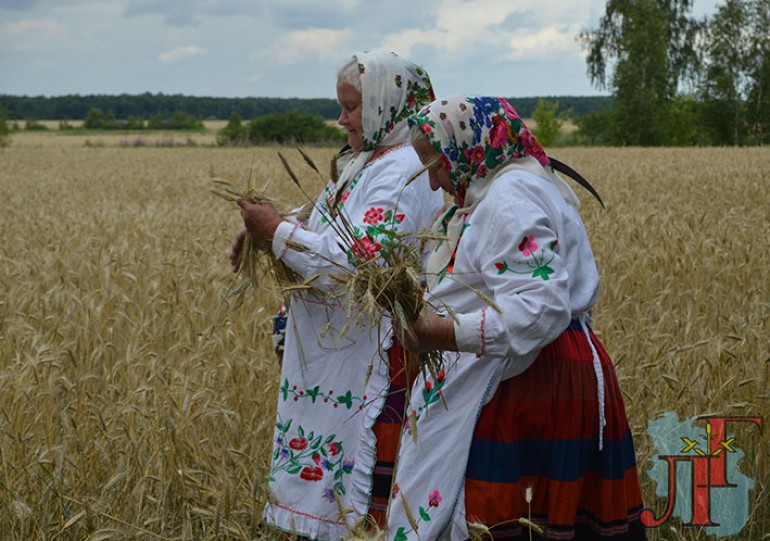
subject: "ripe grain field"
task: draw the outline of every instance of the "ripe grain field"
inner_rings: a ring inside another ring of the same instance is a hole
[[[222,295],[233,282],[225,250],[240,221],[235,205],[210,195],[205,179],[211,174],[245,184],[251,169],[283,207],[302,199],[281,168],[275,148],[226,149],[209,146],[214,137],[199,136],[194,145],[171,148],[120,146],[121,135],[75,136],[53,133],[15,133],[11,146],[0,153],[0,539],[93,540],[122,539],[214,540],[281,539],[259,525],[269,461],[279,369],[272,353],[269,323],[278,302],[273,287],[249,295],[241,308],[217,310]],[[591,179],[609,205],[606,212],[582,193],[582,210],[604,282],[593,324],[615,359],[635,437],[646,503],[659,517],[665,505],[646,473],[659,454],[646,432],[648,422],[671,410],[683,418],[709,414],[770,419],[770,149],[629,149],[569,148],[552,152]],[[767,539],[770,531],[770,458],[767,429],[736,425],[735,444],[745,455],[738,466],[755,484],[749,496],[750,519],[736,539]],[[648,532],[649,539],[707,539],[706,531],[683,527],[676,519]],[[320,184],[291,148],[284,151],[315,193]],[[308,148],[309,154],[325,168],[334,149]]]

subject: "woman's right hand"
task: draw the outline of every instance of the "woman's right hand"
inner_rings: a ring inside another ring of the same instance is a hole
[[[453,319],[438,316],[434,310],[426,306],[415,320],[410,324],[409,329],[401,329],[394,319],[394,330],[402,341],[405,348],[411,352],[418,353],[441,350],[446,351],[457,351]]]
[[[245,238],[247,231],[245,225],[235,234],[228,249],[228,254],[234,274],[240,269],[242,254]]]

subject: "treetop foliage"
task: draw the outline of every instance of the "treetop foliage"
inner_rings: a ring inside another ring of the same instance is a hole
[[[608,0],[604,14],[597,28],[581,33],[580,40],[586,54],[588,76],[597,88],[611,91],[616,105],[606,112],[595,112],[575,120],[582,134],[597,142],[615,145],[734,145],[770,143],[770,0],[725,0],[711,19],[697,20],[691,16],[693,0]]]

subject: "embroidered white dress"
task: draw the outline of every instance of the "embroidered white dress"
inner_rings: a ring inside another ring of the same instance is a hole
[[[341,273],[340,267],[349,268],[349,246],[345,246],[328,222],[328,198],[333,196],[336,187],[330,184],[316,202],[325,212],[314,210],[306,226],[284,222],[277,229],[273,243],[274,253],[303,278],[319,275],[313,285],[324,290],[324,295],[296,294],[292,297],[288,315],[269,485],[271,495],[264,511],[265,520],[276,527],[314,539],[337,540],[346,536],[350,527],[368,510],[376,454],[375,439],[372,428],[382,408],[389,385],[387,355],[391,331],[386,321],[381,327],[350,325],[343,334],[346,323],[358,319],[344,302],[340,285],[328,276]],[[364,167],[343,191],[338,208],[359,231],[362,245],[373,255],[383,249],[377,227],[404,232],[427,228],[443,201],[441,194],[430,191],[427,178],[421,178],[405,187],[405,182],[422,167],[411,146],[404,146],[388,153]],[[309,251],[296,251],[287,246],[287,239],[307,247]],[[341,518],[335,492],[349,513]],[[368,226],[370,237],[364,236]]]
[[[418,377],[411,395],[409,426],[401,444],[396,473],[394,497],[388,520],[390,540],[468,540],[463,482],[475,425],[483,404],[490,400],[501,381],[524,372],[531,364],[543,347],[554,341],[567,327],[571,319],[587,314],[598,298],[599,279],[587,234],[575,207],[567,203],[555,186],[526,170],[512,169],[501,173],[466,217],[451,271],[428,279],[434,283],[427,298],[437,309],[448,305],[456,316],[455,331],[459,353],[444,353],[445,373],[427,380]],[[479,291],[493,300],[500,313],[475,293]]]

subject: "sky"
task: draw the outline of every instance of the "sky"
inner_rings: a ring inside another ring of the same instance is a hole
[[[604,0],[345,0],[0,0],[0,94],[39,96],[158,93],[221,97],[335,98],[336,70],[357,50],[390,50],[423,66],[430,74],[437,96],[464,93],[497,95],[509,97],[606,95],[608,91],[592,86],[586,72],[585,54],[576,38],[581,31],[597,28],[605,7]],[[694,0],[693,16],[711,15],[718,0]]]

